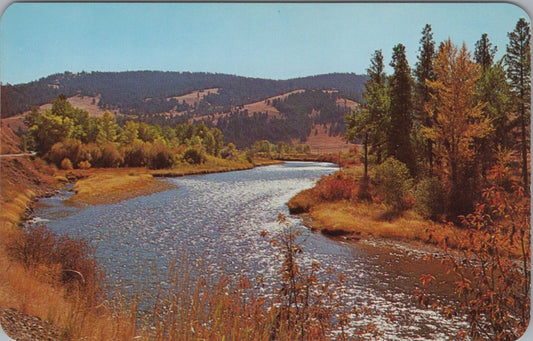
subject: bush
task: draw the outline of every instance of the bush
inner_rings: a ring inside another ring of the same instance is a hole
[[[111,168],[119,167],[123,160],[121,155],[114,144],[111,143],[107,143],[99,146],[99,155],[95,158],[93,157],[95,165],[98,167],[102,167]]]
[[[150,156],[149,165],[151,169],[156,169],[171,168],[174,164],[174,160],[172,151],[165,145],[157,143],[153,145],[153,146],[150,152]]]
[[[124,162],[125,166],[130,167],[143,167],[148,165],[150,160],[150,153],[149,148],[150,144],[143,142],[139,140],[135,140],[131,144],[124,148]]]
[[[426,178],[422,180],[416,185],[414,194],[415,204],[415,210],[424,217],[436,220],[445,212],[445,200],[444,200],[446,193],[439,179],[434,177],[435,178]]]
[[[83,169],[87,169],[91,168],[91,163],[88,161],[82,161],[78,163],[78,168]]]
[[[354,192],[355,196],[356,199],[362,201],[372,201],[372,195],[370,185],[368,178],[362,177],[361,176],[361,180],[358,183],[358,189]]]
[[[230,141],[226,147],[222,149],[221,154],[222,157],[226,159],[232,159],[236,150],[236,146],[232,143]]]
[[[392,157],[391,157],[375,168],[374,181],[379,195],[384,201],[384,202],[392,207],[394,211],[402,211],[410,208],[411,201],[410,198],[410,192],[414,183],[410,176],[410,172],[405,164]]]
[[[190,148],[185,151],[185,152],[183,156],[183,159],[190,164],[200,164],[204,163],[207,159],[205,153],[194,148]]]
[[[322,177],[317,183],[316,188],[318,199],[326,201],[336,201],[344,199],[347,200],[351,199],[357,188],[356,182],[352,179],[347,178],[343,172],[337,172],[331,175]]]
[[[85,155],[81,141],[74,139],[69,138],[61,142],[55,143],[47,154],[46,157],[47,159],[55,164],[59,167],[63,168],[62,165],[63,160],[67,158],[71,161],[72,164],[76,164],[83,160]]]
[[[94,248],[89,245],[85,240],[73,239],[67,235],[63,236],[59,236],[50,230],[44,225],[40,224],[35,226],[31,225],[24,227],[20,234],[12,237],[6,244],[8,255],[12,258],[21,262],[26,268],[35,268],[44,265],[51,269],[59,267],[59,278],[62,283],[69,285],[76,285],[85,290],[94,290],[100,279],[100,273],[97,267],[97,263],[94,259]]]
[[[69,158],[65,158],[61,161],[60,168],[64,170],[72,170],[73,168],[73,166],[71,160]]]

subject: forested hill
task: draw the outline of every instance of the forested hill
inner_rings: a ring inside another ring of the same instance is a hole
[[[13,85],[8,84],[1,87],[1,113],[3,118],[13,116],[29,110],[34,106],[43,105],[61,94],[70,97],[75,95],[88,96],[99,96],[98,106],[103,109],[113,109],[123,113],[140,114],[148,114],[184,110],[189,110],[188,104],[176,97],[201,89],[217,89],[203,98],[208,107],[223,111],[228,108],[260,100],[297,89],[321,90],[328,89],[336,89],[345,97],[360,102],[364,84],[368,76],[349,73],[336,73],[284,80],[276,80],[252,78],[223,74],[180,72],[143,71],[130,71],[126,72],[117,72],[65,73],[52,75],[30,83]]]

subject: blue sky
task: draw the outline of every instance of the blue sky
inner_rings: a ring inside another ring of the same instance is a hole
[[[516,5],[501,3],[402,3],[321,3],[293,4],[223,3],[16,3],[8,7],[0,20],[0,82],[15,84],[27,82],[60,72],[146,70],[214,72],[275,79],[284,79],[333,72],[346,72],[365,73],[372,54],[376,49],[382,49],[388,65],[393,46],[399,43],[406,45],[410,66],[415,66],[422,29],[426,23],[431,23],[436,43],[449,38],[456,44],[466,43],[471,52],[482,33],[487,33],[493,44],[498,46],[498,58],[504,54],[508,40],[507,33],[513,30],[519,18],[529,19],[526,13]]]

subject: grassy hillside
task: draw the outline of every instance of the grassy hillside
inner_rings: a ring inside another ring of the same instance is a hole
[[[94,97],[98,96],[96,104],[102,109],[118,110],[123,113],[148,114],[172,111],[189,111],[198,114],[205,114],[214,109],[218,110],[257,101],[297,89],[337,89],[350,98],[360,101],[366,76],[346,73],[330,74],[286,80],[274,80],[242,77],[233,75],[204,73],[147,71],[137,71],[133,72],[84,72],[75,74],[68,72],[52,75],[30,83],[13,85],[8,84],[1,87],[1,96],[2,118],[16,115],[29,110],[33,107],[48,103],[53,98],[63,94],[67,97],[79,96]],[[196,104],[179,97],[199,90],[217,88]]]

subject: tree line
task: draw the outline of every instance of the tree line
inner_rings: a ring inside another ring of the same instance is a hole
[[[530,24],[521,18],[512,32],[508,33],[509,40],[504,58],[495,61],[497,47],[492,45],[486,33],[476,42],[473,55],[464,44],[457,46],[449,39],[436,46],[430,24],[424,26],[415,68],[411,69],[406,56],[405,45],[394,45],[391,64],[394,74],[386,75],[382,50],[376,50],[372,56],[367,72],[369,79],[365,84],[364,98],[365,104],[363,109],[346,116],[346,140],[361,143],[364,168],[364,178],[368,179],[369,167],[386,163],[394,168],[405,167],[408,171],[406,176],[414,179],[417,184],[423,184],[435,198],[444,198],[444,205],[433,205],[433,213],[454,217],[472,212],[475,204],[481,198],[482,190],[488,186],[488,173],[494,166],[503,164],[510,169],[518,170],[509,175],[508,181],[519,178],[525,192],[529,194],[530,88]]]
[[[29,128],[28,133],[23,139],[26,148],[35,150],[38,155],[64,169],[99,167],[149,167],[154,169],[169,168],[178,162],[197,164],[205,162],[209,156],[231,158],[236,147],[232,144],[224,145],[222,131],[203,124],[178,124],[174,126],[151,124],[129,120],[119,125],[116,118],[111,112],[107,111],[100,117],[91,117],[86,111],[73,107],[63,94],[51,101],[52,107],[42,112],[35,108],[26,117],[26,123]]]

